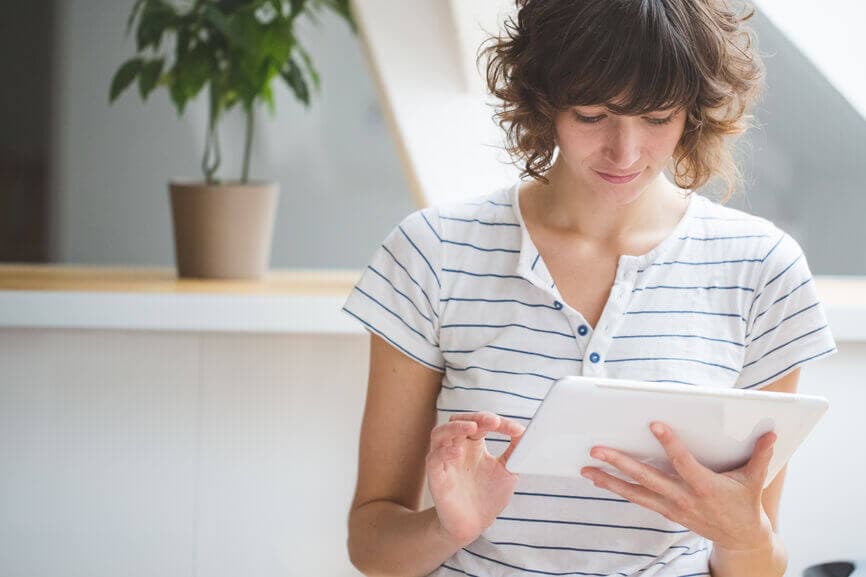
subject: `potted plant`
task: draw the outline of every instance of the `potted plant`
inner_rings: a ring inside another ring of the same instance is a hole
[[[308,108],[312,90],[320,90],[320,78],[307,51],[301,46],[296,35],[296,21],[302,14],[317,23],[316,14],[329,9],[344,18],[355,32],[348,0],[190,0],[182,5],[164,0],[136,0],[127,22],[126,35],[135,27],[136,56],[123,63],[112,78],[109,97],[111,104],[136,81],[143,101],[157,87],[164,86],[181,117],[187,103],[207,88],[208,118],[205,145],[201,164],[204,180],[199,182],[170,181],[169,189],[178,273],[180,277],[215,278],[260,278],[268,267],[279,188],[276,182],[250,181],[250,160],[256,107],[264,100],[272,115],[275,111],[273,80],[282,79],[297,99]],[[216,176],[221,162],[218,124],[226,112],[240,105],[246,120],[242,170],[239,180],[221,180]],[[169,49],[163,50],[166,38],[175,40]]]

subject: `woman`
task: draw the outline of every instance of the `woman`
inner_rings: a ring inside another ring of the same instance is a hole
[[[516,20],[487,48],[489,89],[503,101],[498,116],[508,135],[509,152],[522,161],[526,181],[468,201],[427,208],[407,216],[386,239],[343,307],[371,332],[370,375],[361,437],[358,485],[349,520],[349,552],[354,565],[368,575],[504,575],[783,576],[786,564],[785,548],[775,532],[784,472],[762,490],[774,439],[772,432],[757,441],[750,461],[741,469],[717,474],[698,464],[668,427],[653,430],[678,471],[670,476],[606,447],[593,448],[592,455],[624,472],[630,483],[589,466],[575,479],[510,474],[503,465],[553,381],[568,374],[794,392],[803,363],[836,351],[806,260],[797,242],[771,222],[728,207],[692,191],[716,175],[728,181],[728,198],[738,179],[725,137],[741,133],[761,87],[762,66],[751,48],[744,20],[719,0],[519,0]],[[435,506],[420,511],[425,477]]]

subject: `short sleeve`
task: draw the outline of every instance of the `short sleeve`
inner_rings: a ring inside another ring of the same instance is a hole
[[[788,234],[776,229],[775,241],[761,264],[760,274],[747,320],[744,363],[734,387],[748,389],[765,387],[807,362],[834,354],[837,350],[822,303],[804,253],[798,243]]]
[[[439,303],[441,284],[441,239],[437,208],[431,207],[410,214],[392,230],[377,250],[341,309],[362,323],[365,329],[380,336],[394,347],[423,365],[444,373],[444,360],[439,347]]]

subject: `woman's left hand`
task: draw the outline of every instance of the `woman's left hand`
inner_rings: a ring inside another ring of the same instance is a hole
[[[652,423],[651,430],[663,447],[676,472],[670,474],[640,462],[612,448],[594,447],[589,456],[604,461],[637,482],[629,483],[593,467],[583,467],[581,474],[591,480],[595,486],[611,491],[638,505],[648,508],[714,542],[717,547],[739,551],[760,548],[773,539],[773,528],[763,508],[761,498],[776,437],[771,431],[758,439],[748,462],[740,468],[718,474],[699,463],[669,427],[661,423]]]

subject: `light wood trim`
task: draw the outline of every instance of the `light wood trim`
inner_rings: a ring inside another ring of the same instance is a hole
[[[178,279],[174,267],[112,267],[80,265],[38,264],[0,264],[0,290],[169,293],[266,294],[329,296],[347,295],[360,277],[360,271],[350,270],[270,270],[262,280]]]

